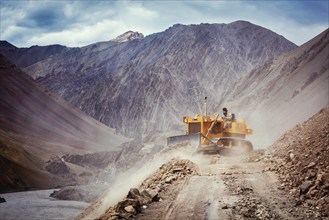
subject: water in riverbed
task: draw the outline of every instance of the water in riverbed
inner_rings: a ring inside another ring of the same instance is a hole
[[[36,191],[32,191],[12,193],[0,194],[0,197],[5,198],[6,202],[4,203],[0,203],[0,219],[4,220],[11,219],[19,220],[20,219],[30,220],[45,219],[51,219],[55,220],[64,219],[73,219],[84,209],[89,206],[89,203],[76,201],[59,200],[48,196],[55,190],[38,190]]]

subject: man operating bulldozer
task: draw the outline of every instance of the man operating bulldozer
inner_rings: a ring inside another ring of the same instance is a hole
[[[222,119],[224,120],[231,121],[232,119],[232,115],[230,113],[229,114],[227,109],[225,106],[223,109],[223,114]]]
[[[222,118],[224,121],[224,129],[230,127],[232,119],[232,115],[230,113],[229,114],[227,109],[225,106],[223,109],[223,114]]]

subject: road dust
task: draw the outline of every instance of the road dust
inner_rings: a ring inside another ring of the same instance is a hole
[[[253,129],[253,134],[249,136],[247,136],[247,138],[253,145],[254,149],[258,149],[265,148],[271,145],[274,141],[283,131],[279,126],[277,127],[273,127],[273,122],[269,123],[269,115],[262,112],[260,112],[256,110],[256,111],[252,113],[252,117],[248,117],[247,122],[247,127]]]
[[[198,141],[194,143],[187,143],[175,145],[175,146],[166,148],[157,154],[153,156],[153,158],[148,160],[141,166],[131,168],[122,173],[118,174],[105,194],[101,197],[93,204],[77,217],[77,219],[92,219],[97,218],[101,215],[111,206],[115,205],[119,201],[123,199],[131,188],[136,188],[148,177],[153,173],[157,171],[163,164],[167,163],[174,158],[183,159],[187,159],[195,163],[202,164],[204,159],[201,155],[193,155],[198,145]]]

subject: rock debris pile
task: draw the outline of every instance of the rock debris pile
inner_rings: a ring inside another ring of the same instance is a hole
[[[151,203],[161,201],[161,194],[166,192],[168,187],[175,182],[184,180],[184,179],[196,174],[197,173],[195,164],[188,160],[173,159],[167,163],[162,165],[157,172],[152,175],[143,182],[138,189],[134,188],[130,189],[126,198],[107,210],[106,213],[99,218],[100,220],[111,219],[126,219],[133,218],[144,209]]]
[[[329,106],[315,115],[306,122],[297,126],[286,133],[277,141],[273,145],[263,159],[271,164],[267,169],[275,171],[278,175],[282,183],[280,189],[285,190],[295,197],[296,207],[300,207],[306,210],[306,216],[313,218],[329,217],[329,130]]]
[[[272,212],[270,208],[265,205],[260,199],[255,197],[245,196],[238,200],[233,210],[233,213],[238,216],[243,216],[244,218],[259,219],[276,219],[280,217],[275,215],[277,214]]]
[[[238,183],[239,177],[235,176],[226,176],[222,179],[224,179],[224,183],[237,199],[233,204],[224,204],[221,209],[231,209],[234,216],[238,219],[277,219],[280,217],[272,209],[272,205],[266,202],[266,200],[261,199],[254,190],[252,186],[248,185],[248,183]]]

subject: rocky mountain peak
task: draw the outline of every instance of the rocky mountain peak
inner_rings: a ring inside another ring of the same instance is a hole
[[[132,31],[128,31],[120,35],[111,41],[120,42],[125,42],[137,39],[141,39],[145,37],[144,36],[142,33]]]

